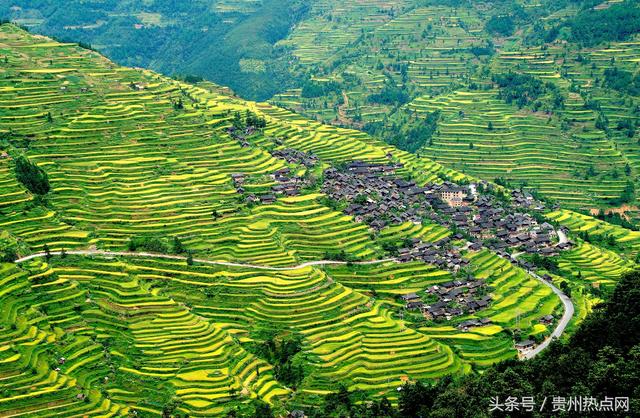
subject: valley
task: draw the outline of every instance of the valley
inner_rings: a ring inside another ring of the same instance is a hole
[[[585,343],[584,330],[598,329],[604,308],[615,313],[630,290],[640,255],[637,204],[638,94],[614,83],[616,78],[637,77],[640,39],[632,30],[622,39],[573,39],[572,18],[588,20],[596,10],[614,13],[628,2],[608,1],[598,10],[568,2],[529,4],[493,10],[483,3],[402,1],[337,3],[332,0],[292,2],[280,9],[267,1],[210,1],[215,11],[197,16],[188,8],[174,17],[183,21],[215,20],[228,43],[210,46],[231,64],[207,74],[194,70],[210,64],[197,58],[182,76],[171,77],[139,65],[176,75],[174,64],[134,55],[129,48],[87,48],[97,32],[77,20],[64,32],[85,33],[76,40],[47,37],[8,22],[0,25],[0,417],[107,416],[207,417],[212,416],[332,416],[375,417],[423,416],[409,407],[412,388],[439,391],[494,378],[496,386],[526,378],[499,375],[531,366],[547,373],[563,348]],[[134,3],[101,5],[138,16],[130,23],[165,34],[176,26],[157,3],[140,12]],[[21,23],[55,32],[41,5],[10,10]],[[436,392],[420,400],[434,416],[468,416],[441,405]],[[634,321],[617,316],[610,326],[635,341]],[[95,21],[108,38],[121,22],[108,15]],[[262,39],[264,26],[278,32],[265,44],[252,43],[247,31]],[[242,88],[214,83],[215,72]],[[507,9],[515,23],[510,34],[502,13]],[[635,365],[625,346],[619,364]],[[486,402],[489,391],[468,389]],[[539,39],[558,28],[557,38]],[[480,416],[488,416],[484,405],[477,405]],[[85,3],[75,11],[96,9]],[[205,2],[192,2],[202,13]]]

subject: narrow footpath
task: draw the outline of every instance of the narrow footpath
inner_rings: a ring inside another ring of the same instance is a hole
[[[533,349],[521,352],[521,358],[528,359],[535,357],[549,345],[553,339],[558,338],[562,335],[575,312],[574,306],[570,298],[554,285],[545,280],[534,272],[528,271],[530,275],[551,289],[562,301],[564,308],[564,312],[552,334]],[[203,264],[276,271],[291,271],[308,267],[328,265],[371,265],[392,262],[399,262],[394,258],[376,260],[353,262],[326,260],[309,261],[295,266],[282,267],[218,261],[194,258],[192,262]],[[112,257],[150,258],[187,261],[187,257],[179,255],[161,254],[142,252],[116,251],[90,250],[68,250],[65,254],[72,255]],[[47,253],[40,252],[15,260],[16,265],[35,259],[47,257]],[[62,256],[62,251],[51,251],[50,256]]]

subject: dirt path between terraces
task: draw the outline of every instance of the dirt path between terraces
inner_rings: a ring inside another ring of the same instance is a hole
[[[395,258],[390,258],[378,260],[351,262],[328,260],[309,261],[295,266],[282,267],[218,261],[194,258],[192,261],[203,264],[216,265],[234,267],[241,267],[254,269],[278,271],[288,271],[301,269],[307,267],[327,265],[345,265],[349,264],[358,265],[367,265],[380,264],[390,262],[397,262]],[[118,256],[129,257],[154,258],[187,261],[187,256],[141,252],[89,250],[70,250],[65,253],[71,255],[118,257]],[[47,257],[46,253],[42,252],[26,256],[16,260],[15,263],[19,264],[33,259]],[[51,251],[50,256],[60,256],[62,251]]]

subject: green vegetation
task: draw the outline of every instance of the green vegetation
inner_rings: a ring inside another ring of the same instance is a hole
[[[519,108],[529,105],[535,102],[534,110],[538,110],[542,105],[540,102],[536,102],[540,97],[550,91],[557,94],[557,87],[553,84],[548,82],[545,84],[539,79],[527,74],[519,74],[510,72],[505,74],[497,74],[493,75],[493,81],[497,84],[500,89],[498,95],[499,98],[503,100],[508,104],[516,103]]]
[[[403,88],[398,87],[393,84],[391,80],[387,82],[379,93],[373,93],[367,97],[368,102],[386,105],[392,105],[399,106],[409,101],[409,96]]]
[[[171,240],[165,238],[152,235],[147,235],[143,236],[137,236],[130,238],[130,239],[127,245],[127,250],[130,251],[149,252],[163,254],[167,254],[171,253],[176,254],[183,254],[188,252],[181,240],[177,237],[175,237]]]
[[[270,152],[292,148],[318,156],[321,167],[356,160],[386,163],[390,152],[403,164],[400,174],[423,182],[439,180],[439,174],[462,180],[465,176],[409,154],[359,132],[322,125],[268,104],[247,102],[225,95],[215,85],[194,86],[147,71],[118,67],[89,50],[33,36],[11,25],[2,25],[0,47],[9,57],[2,81],[0,104],[9,116],[0,120],[0,130],[11,139],[1,144],[8,152],[0,158],[0,224],[3,261],[42,251],[44,257],[21,264],[0,266],[0,347],[0,374],[25,377],[0,382],[0,415],[26,409],[35,416],[59,404],[62,414],[113,415],[167,413],[212,416],[235,411],[239,414],[283,413],[283,402],[293,397],[305,404],[314,404],[337,383],[372,394],[393,392],[405,375],[426,380],[463,372],[470,366],[447,345],[401,323],[389,306],[333,279],[320,267],[279,270],[334,253],[349,260],[374,259],[385,254],[367,226],[323,204],[316,182],[294,197],[277,196],[275,203],[246,202],[244,196],[270,194],[276,171],[287,168],[306,177],[317,177],[322,173],[273,156]],[[41,206],[16,178],[13,157],[22,151],[33,166],[46,167],[52,191]],[[74,256],[72,249],[181,253],[184,259],[144,259]],[[252,353],[252,338],[275,329],[289,331],[291,337],[278,335],[271,350]],[[259,265],[274,270],[207,265],[196,258]],[[446,229],[426,228],[406,233],[446,236]],[[231,175],[242,173],[244,193],[237,190]],[[13,138],[29,138],[27,148]],[[40,93],[28,94],[36,85]],[[367,368],[374,361],[380,368]]]
[[[44,33],[97,45],[99,50],[123,64],[151,67],[169,74],[188,74],[178,78],[224,93],[222,88],[208,84],[203,78],[231,87],[243,97],[264,100],[328,124],[359,129],[404,150],[431,158],[445,166],[490,181],[497,177],[535,189],[548,199],[575,210],[588,211],[622,206],[633,224],[640,220],[638,192],[627,193],[628,180],[638,189],[640,166],[637,149],[640,115],[637,61],[640,56],[639,9],[636,1],[571,0],[528,2],[501,1],[489,7],[478,1],[441,2],[408,0],[358,2],[345,5],[341,1],[225,0],[211,5],[201,0],[177,6],[159,0],[141,10],[136,4],[109,1],[98,4],[74,1],[72,6],[61,7],[57,2],[43,1],[18,10],[7,4],[0,14]],[[58,115],[51,111],[41,116],[54,125]]]
[[[306,98],[315,98],[327,95],[333,93],[340,93],[340,85],[337,83],[332,81],[328,82],[319,82],[311,80],[307,80],[302,86],[301,91],[301,97]]]
[[[32,2],[16,9],[6,2],[0,2],[0,17],[9,18],[32,29],[65,41],[82,42],[84,46],[94,45],[102,52],[123,65],[149,67],[167,74],[189,76],[189,83],[203,77],[231,88],[243,96],[262,100],[270,97],[283,87],[291,85],[296,76],[289,74],[286,51],[275,46],[278,41],[286,37],[291,27],[305,17],[309,8],[307,0],[267,0],[261,1],[239,0],[224,0],[213,3],[199,0],[177,4],[169,1],[156,1],[144,4],[109,0],[96,3],[74,0],[63,5],[55,1]]]
[[[437,110],[427,115],[424,119],[417,119],[411,123],[400,127],[395,122],[388,126],[380,122],[375,122],[365,125],[364,130],[370,134],[384,139],[388,143],[400,149],[414,153],[424,147],[431,144],[432,138],[438,127],[438,122],[441,116],[441,112]]]
[[[47,174],[44,170],[33,163],[23,156],[19,156],[15,161],[15,174],[17,179],[31,192],[37,195],[46,195],[50,190],[50,186]]]
[[[609,88],[635,96],[640,96],[640,74],[634,74],[629,71],[621,70],[616,67],[605,69],[604,74],[604,85]],[[630,124],[627,119],[626,121],[620,121],[625,124],[628,129]],[[633,138],[634,133],[629,136]]]
[[[515,25],[513,19],[509,16],[493,16],[486,22],[485,29],[490,33],[503,36],[508,36],[512,35],[515,29]]]
[[[606,41],[622,41],[627,39],[634,34],[640,32],[640,8],[635,1],[628,0],[617,4],[614,4],[602,10],[597,10],[589,8],[585,9],[564,23],[570,30],[570,40],[588,46],[593,46]]]
[[[539,411],[545,397],[552,393],[570,394],[584,391],[599,400],[615,392],[630,399],[629,412],[638,409],[640,358],[640,273],[634,272],[624,276],[617,286],[610,300],[596,307],[593,312],[578,328],[568,342],[554,342],[549,350],[532,360],[524,361],[506,361],[487,370],[482,376],[472,375],[457,379],[443,379],[433,385],[419,382],[402,386],[397,409],[383,402],[362,405],[362,395],[344,390],[327,396],[323,407],[310,416],[322,416],[335,417],[348,415],[354,417],[401,417],[412,416],[435,417],[476,417],[495,416],[489,412],[496,396],[502,405],[508,397],[532,396],[537,406],[533,416],[547,416],[549,410]]]
[[[358,128],[405,150],[432,158],[444,165],[489,181],[502,176],[514,185],[523,185],[539,191],[542,196],[572,209],[587,210],[624,206],[634,224],[640,217],[637,192],[629,196],[627,180],[638,184],[637,128],[640,115],[635,84],[640,46],[636,25],[636,2],[546,1],[530,4],[501,2],[488,10],[476,2],[414,2],[375,7],[354,5],[343,8],[314,6],[304,25],[298,26],[280,45],[294,48],[292,54],[300,60],[295,71],[333,85],[323,96],[305,97],[294,87],[273,97],[272,102],[328,123]],[[600,31],[595,22],[604,24]]]
[[[263,336],[259,337],[260,342],[251,348],[249,350],[261,358],[274,365],[274,375],[277,380],[289,387],[294,388],[300,384],[304,377],[303,360],[300,356],[296,357],[302,350],[302,338],[299,336],[278,336],[273,331]]]
[[[381,416],[410,415],[457,416],[512,387],[522,395],[543,393],[534,363],[517,363],[514,342],[526,339],[543,340],[553,329],[540,318],[562,315],[562,303],[548,286],[498,252],[459,248],[465,266],[456,271],[423,262],[361,264],[356,262],[387,258],[415,239],[429,244],[452,236],[451,248],[466,243],[455,232],[427,219],[390,225],[379,231],[342,212],[346,203],[329,201],[320,191],[323,170],[356,161],[397,166],[397,175],[421,185],[451,181],[484,189],[480,177],[504,186],[488,185],[503,202],[510,199],[508,188],[520,187],[561,203],[564,209],[536,211],[536,219],[567,227],[574,245],[552,258],[531,256],[531,262],[581,305],[571,327],[593,327],[587,315],[594,300],[608,299],[620,276],[634,270],[640,253],[640,235],[635,226],[638,105],[633,92],[615,84],[613,68],[635,76],[640,42],[634,39],[591,47],[539,42],[530,37],[534,19],[551,28],[575,5],[563,2],[542,11],[550,2],[521,8],[506,4],[486,15],[466,2],[340,2],[314,3],[233,1],[206,3],[217,12],[205,14],[201,1],[177,6],[174,23],[160,1],[132,17],[132,4],[103,2],[116,16],[103,14],[97,6],[85,19],[115,19],[159,40],[148,45],[152,51],[172,34],[177,41],[162,53],[174,54],[184,40],[174,32],[186,15],[223,16],[218,23],[199,20],[187,29],[209,44],[202,53],[219,59],[225,74],[254,97],[267,97],[290,81],[291,88],[271,100],[319,119],[313,120],[269,103],[243,101],[189,69],[182,73],[195,75],[171,79],[153,72],[119,66],[80,46],[33,36],[12,25],[0,26],[0,109],[0,259],[0,350],[0,415],[98,415],[281,416],[295,408],[320,416]],[[491,298],[481,310],[437,320],[407,307],[399,296],[415,292],[424,303],[436,301],[430,287],[470,276],[486,282],[478,293]],[[600,335],[593,348],[570,360],[584,369],[576,382],[599,391],[606,356],[616,377],[632,375],[636,352],[612,339],[613,352],[601,357]],[[283,171],[310,181],[290,195],[275,191]],[[148,252],[181,255],[167,258],[99,256],[100,250]],[[276,155],[289,149],[317,157],[318,163],[309,166]],[[554,378],[552,389],[562,396],[576,392],[580,387]],[[622,293],[616,293],[605,314],[622,319]],[[64,29],[111,37],[113,25],[102,24],[97,28]],[[557,364],[546,354],[535,366],[550,373]],[[600,219],[564,208],[603,210]],[[16,265],[14,259],[38,252],[44,256]],[[637,276],[627,276],[618,289],[637,286]],[[482,319],[491,321],[465,330],[461,322]],[[345,263],[292,267],[324,259]],[[128,45],[129,30],[109,39]],[[523,39],[508,35],[506,16]],[[92,257],[72,255],[78,249],[92,249]],[[550,350],[571,356],[561,343]],[[570,340],[581,348],[584,332]],[[334,125],[365,128],[371,134]]]

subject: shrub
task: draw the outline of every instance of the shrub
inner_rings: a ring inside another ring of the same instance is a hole
[[[161,238],[153,236],[139,236],[139,237],[131,237],[128,246],[129,251],[139,251],[139,250],[158,253],[168,253],[170,249],[169,245],[165,242]]]

